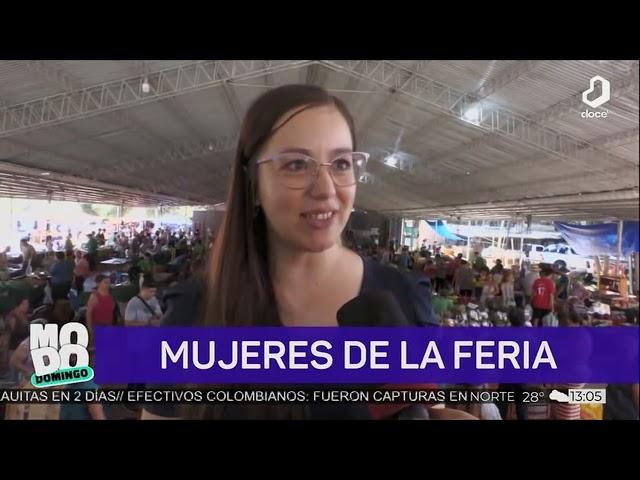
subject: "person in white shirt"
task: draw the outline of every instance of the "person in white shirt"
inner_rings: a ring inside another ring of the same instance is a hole
[[[532,269],[527,272],[524,277],[523,284],[523,288],[525,296],[525,300],[526,304],[531,304],[533,283],[539,278],[539,273],[537,267],[532,267]]]
[[[162,315],[162,311],[159,303],[155,295],[157,290],[156,285],[149,279],[145,279],[142,283],[140,293],[129,300],[125,312],[125,326],[140,326],[159,325],[160,319]]]

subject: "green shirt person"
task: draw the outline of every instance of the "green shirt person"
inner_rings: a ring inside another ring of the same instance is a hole
[[[90,235],[87,244],[87,251],[89,255],[93,255],[97,254],[98,248],[98,244],[97,240],[94,235]]]
[[[153,270],[153,264],[150,253],[145,253],[143,258],[139,261],[137,265],[141,272],[141,273],[145,275],[145,278],[150,278]]]
[[[73,242],[72,244],[71,236],[69,235],[66,240],[64,246],[65,251],[73,251],[74,247]]]
[[[473,266],[474,270],[479,271],[485,267],[486,267],[486,260],[478,253],[474,253],[474,257]]]

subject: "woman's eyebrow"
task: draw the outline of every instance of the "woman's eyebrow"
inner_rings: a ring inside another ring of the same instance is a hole
[[[287,153],[298,153],[310,156],[313,154],[310,150],[304,148],[294,147],[288,147],[278,151],[280,154]]]
[[[313,156],[313,152],[307,149],[298,147],[286,147],[278,152],[281,154],[286,153],[298,153],[303,154],[309,156]],[[344,147],[340,147],[342,148],[337,148],[330,151],[330,155],[333,156],[339,155],[345,153],[349,153],[353,152],[353,148]]]

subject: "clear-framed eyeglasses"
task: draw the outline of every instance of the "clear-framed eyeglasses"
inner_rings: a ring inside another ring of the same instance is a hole
[[[342,153],[330,162],[326,163],[320,162],[310,156],[299,153],[287,152],[256,161],[257,165],[269,162],[273,162],[278,178],[285,187],[292,189],[306,189],[314,183],[322,166],[327,166],[331,177],[336,186],[343,187],[355,185],[360,177],[365,171],[370,154],[362,152],[354,152]]]

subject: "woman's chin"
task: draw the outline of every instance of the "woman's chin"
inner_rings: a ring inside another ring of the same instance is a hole
[[[302,250],[312,253],[319,253],[334,247],[338,242],[339,238],[335,234],[333,235],[327,234],[330,232],[324,232],[321,234],[316,233],[316,234],[308,236],[302,240],[299,244]]]
[[[327,250],[333,247],[336,243],[336,239],[327,239],[325,240],[316,240],[305,242],[305,246],[304,250],[313,253],[319,253]]]

